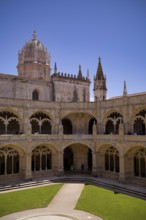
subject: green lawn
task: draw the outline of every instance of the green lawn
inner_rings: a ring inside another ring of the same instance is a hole
[[[62,184],[54,184],[56,185],[51,185],[47,186],[34,188],[30,189],[26,189],[24,190],[0,194],[0,216],[3,216],[12,213],[24,210],[38,208],[46,207],[49,203],[60,188],[61,188]]]
[[[115,194],[111,191],[98,187],[90,185],[86,185],[76,206],[76,209],[83,210],[101,217],[105,220],[145,220],[146,218],[146,201],[122,194]]]

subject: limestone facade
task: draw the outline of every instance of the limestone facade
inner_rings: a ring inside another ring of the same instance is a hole
[[[5,74],[0,74],[0,184],[10,183],[14,180],[28,180],[40,177],[46,177],[54,175],[62,175],[65,173],[79,174],[86,173],[97,177],[109,178],[124,183],[133,183],[141,185],[146,185],[146,93],[142,93],[130,95],[127,94],[126,85],[124,82],[124,87],[123,96],[110,99],[106,99],[106,78],[103,74],[100,58],[94,82],[94,102],[90,102],[90,96],[89,92],[90,86],[90,82],[89,75],[83,76],[80,65],[77,76],[62,74],[57,72],[57,65],[54,66],[54,71],[51,76],[50,57],[47,51],[38,39],[35,32],[32,40],[28,41],[19,53],[18,66],[18,76],[14,76]]]

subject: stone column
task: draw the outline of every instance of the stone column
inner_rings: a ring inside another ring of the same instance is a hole
[[[93,130],[93,135],[96,135],[97,133],[97,127],[95,123],[95,121],[92,128]]]
[[[62,122],[60,122],[59,127],[59,135],[63,135],[63,127]]]
[[[31,132],[31,126],[28,112],[29,109],[27,109],[29,108],[25,109],[24,116],[24,122],[23,120],[24,126],[24,134],[31,134],[32,130]]]
[[[58,166],[57,172],[60,177],[61,174],[62,176],[64,172],[63,165],[63,152],[62,151],[58,151],[58,161],[57,168]]]
[[[92,174],[93,176],[97,176],[97,161],[96,152],[94,151],[92,151]]]
[[[120,123],[119,126],[119,135],[123,136],[124,134],[124,124]]]
[[[27,153],[26,155],[26,159],[25,170],[25,179],[27,180],[31,180],[32,178],[31,164],[31,153]]]
[[[120,156],[120,169],[119,178],[119,182],[124,183],[125,183],[125,158],[122,154],[122,156]]]

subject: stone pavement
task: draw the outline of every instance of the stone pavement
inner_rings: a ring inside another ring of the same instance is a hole
[[[2,220],[103,220],[99,217],[98,217],[86,212],[77,210],[74,209],[77,202],[84,187],[84,184],[72,183],[68,183],[63,185],[51,202],[48,206],[47,208],[43,208],[37,209],[28,210],[11,214],[0,218]]]

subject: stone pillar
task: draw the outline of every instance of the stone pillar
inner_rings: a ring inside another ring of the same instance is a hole
[[[130,128],[129,123],[124,123],[124,126],[125,134],[131,134],[131,132]]]
[[[60,177],[61,174],[62,176],[64,172],[63,163],[63,152],[62,151],[58,151],[58,161],[57,168],[58,166],[57,172]]]
[[[97,133],[97,127],[95,123],[93,125],[93,129],[92,127],[93,131],[93,135],[96,135]]]
[[[28,111],[30,109],[26,109],[24,113],[24,134],[31,134],[32,132],[30,121]]]
[[[97,174],[99,177],[103,176],[103,174],[105,170],[104,163],[105,165],[105,160],[104,153],[102,152],[97,152],[96,156],[97,154]]]
[[[119,125],[119,135],[124,135],[124,126],[121,122]]]
[[[97,126],[97,134],[101,134],[101,123],[98,123]]]
[[[125,183],[125,158],[122,154],[122,156],[120,156],[120,169],[119,178],[119,182],[124,183]]]
[[[59,135],[63,135],[63,127],[62,122],[60,122],[59,127]]]
[[[32,180],[32,176],[31,165],[31,153],[27,153],[26,155],[26,159],[25,170],[25,180]]]
[[[92,151],[92,174],[93,176],[97,176],[97,161],[96,152],[94,151]]]

